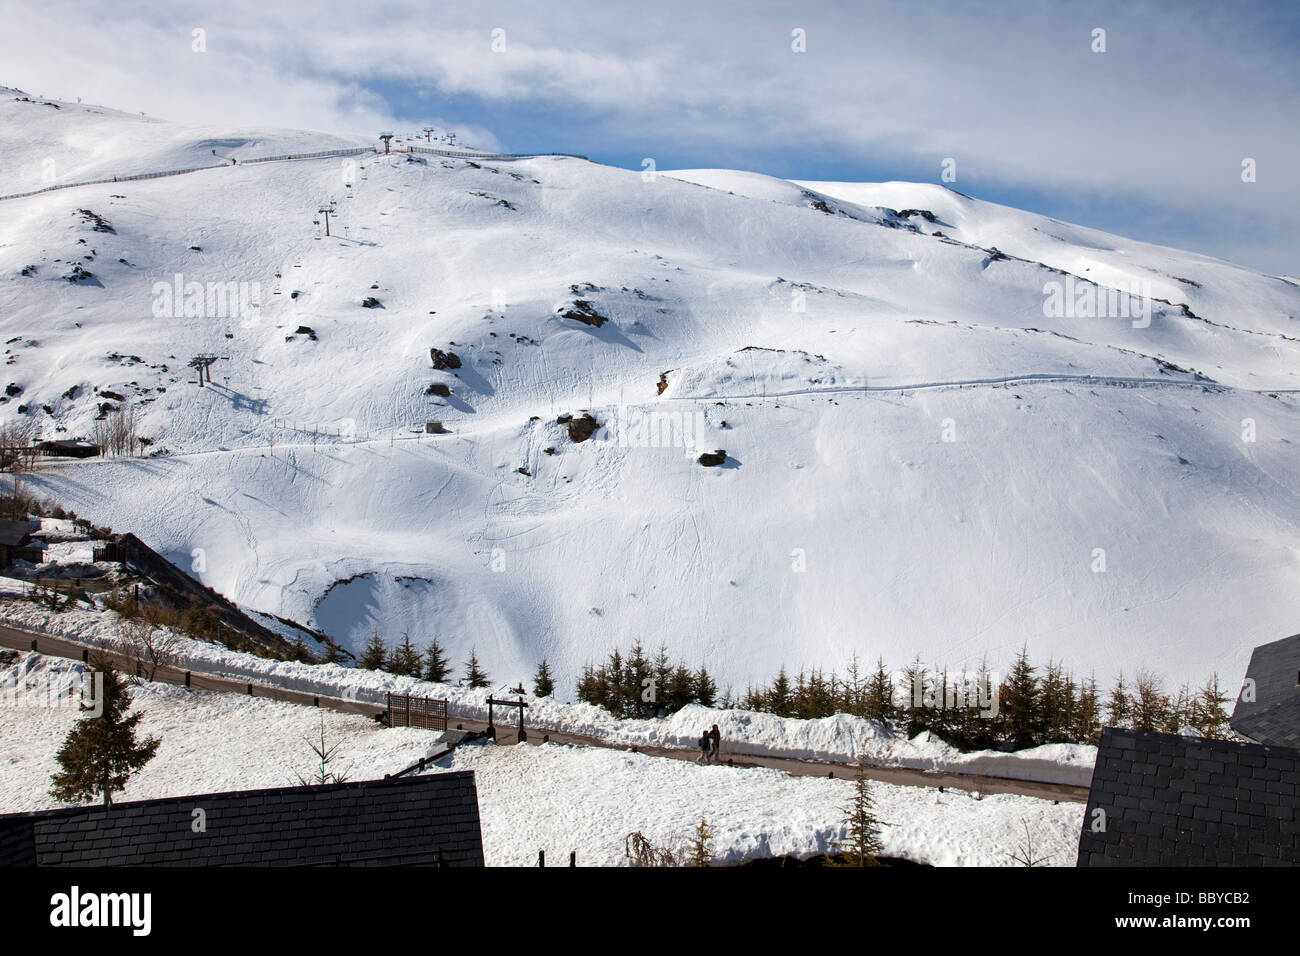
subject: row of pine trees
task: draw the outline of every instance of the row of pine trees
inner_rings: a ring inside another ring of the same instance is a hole
[[[771,713],[783,717],[815,719],[843,713],[875,720],[910,738],[925,731],[963,750],[1002,749],[1017,750],[1049,743],[1097,743],[1102,725],[1215,738],[1228,737],[1229,697],[1215,675],[1195,690],[1185,685],[1170,695],[1157,675],[1140,671],[1130,682],[1121,674],[1108,692],[1103,692],[1094,677],[1077,681],[1058,661],[1036,666],[1024,648],[1000,681],[984,666],[975,674],[955,676],[915,660],[896,677],[880,659],[873,671],[864,671],[854,656],[843,676],[818,670],[790,677],[783,668],[770,683],[733,698],[729,689],[721,698],[705,666],[693,671],[684,664],[671,664],[665,648],[651,660],[638,642],[626,656],[616,649],[604,664],[585,667],[576,688],[579,700],[599,705],[621,718],[650,717],[675,711],[690,703]]]

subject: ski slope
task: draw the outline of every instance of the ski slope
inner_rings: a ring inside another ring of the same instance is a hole
[[[1146,666],[1175,681],[1240,677],[1252,646],[1295,631],[1300,563],[1297,390],[1300,386],[1300,289],[1290,280],[981,202],[936,185],[795,183],[736,171],[631,172],[571,158],[483,161],[396,154],[226,167],[160,180],[81,187],[0,203],[0,315],[11,394],[0,406],[0,421],[26,421],[45,438],[89,436],[106,390],[133,404],[156,457],[58,463],[28,482],[100,524],[132,530],[241,604],[319,626],[356,648],[371,632],[442,640],[458,663],[474,648],[493,679],[519,682],[546,656],[566,695],[583,663],[637,639],[709,670],[737,692],[785,667],[842,667],[852,653],[898,666],[916,656],[948,668],[1004,667],[1021,646],[1104,681]],[[0,162],[39,189],[42,158],[68,179],[185,163],[214,149],[257,155],[361,145],[372,140],[283,131],[190,128],[87,107],[0,101]],[[1045,314],[1045,284],[1068,280],[1139,291],[1149,320]],[[259,293],[247,309],[167,302],[179,274],[185,282],[243,284]],[[604,427],[579,444],[555,418],[587,411]],[[187,361],[216,354],[211,387],[198,389]],[[433,348],[458,356],[460,369],[434,369]],[[723,467],[701,467],[699,452],[726,449]],[[608,321],[584,324],[578,299]],[[333,202],[330,238],[316,211]],[[75,263],[94,278],[66,281]],[[436,419],[448,434],[417,434]]]

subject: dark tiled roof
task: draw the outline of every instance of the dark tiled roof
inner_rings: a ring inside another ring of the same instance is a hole
[[[1078,866],[1251,866],[1300,864],[1300,750],[1108,728],[1103,731],[1079,843]]]
[[[451,772],[354,783],[213,794],[0,816],[0,866],[30,865],[49,866],[147,866],[410,865],[483,866],[483,857],[474,772]],[[206,814],[206,832],[194,832],[195,810]]]
[[[27,521],[0,520],[0,545],[17,546],[29,535],[39,529],[41,522]]]
[[[1300,748],[1300,634],[1257,647],[1253,651],[1243,687],[1243,694],[1250,681],[1254,681],[1254,701],[1243,701],[1239,695],[1230,723],[1236,732],[1260,743]]]

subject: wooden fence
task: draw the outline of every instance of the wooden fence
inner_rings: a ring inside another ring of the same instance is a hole
[[[387,710],[389,725],[394,727],[405,726],[432,730],[445,731],[448,725],[448,699],[434,699],[387,693]]]

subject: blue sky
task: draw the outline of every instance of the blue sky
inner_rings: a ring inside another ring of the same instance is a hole
[[[1300,275],[1300,187],[1294,174],[1300,149],[1300,3],[1200,3],[908,2],[715,3],[668,0],[651,5],[613,2],[426,4],[352,2],[174,4],[120,0],[110,8],[60,0],[35,5],[0,0],[8,28],[0,53],[0,83],[198,124],[302,126],[340,132],[452,128],[465,142],[520,151],[567,151],[637,170],[648,156],[660,169],[731,166],[800,180],[938,180],[943,158],[956,159],[961,192],[1139,238],[1217,255],[1268,272]],[[1241,181],[1245,159],[1256,161],[1256,182]],[[1097,29],[1105,30],[1105,52],[1095,51]],[[194,51],[194,30],[203,30],[204,50]],[[804,51],[795,52],[794,32],[802,31]]]

